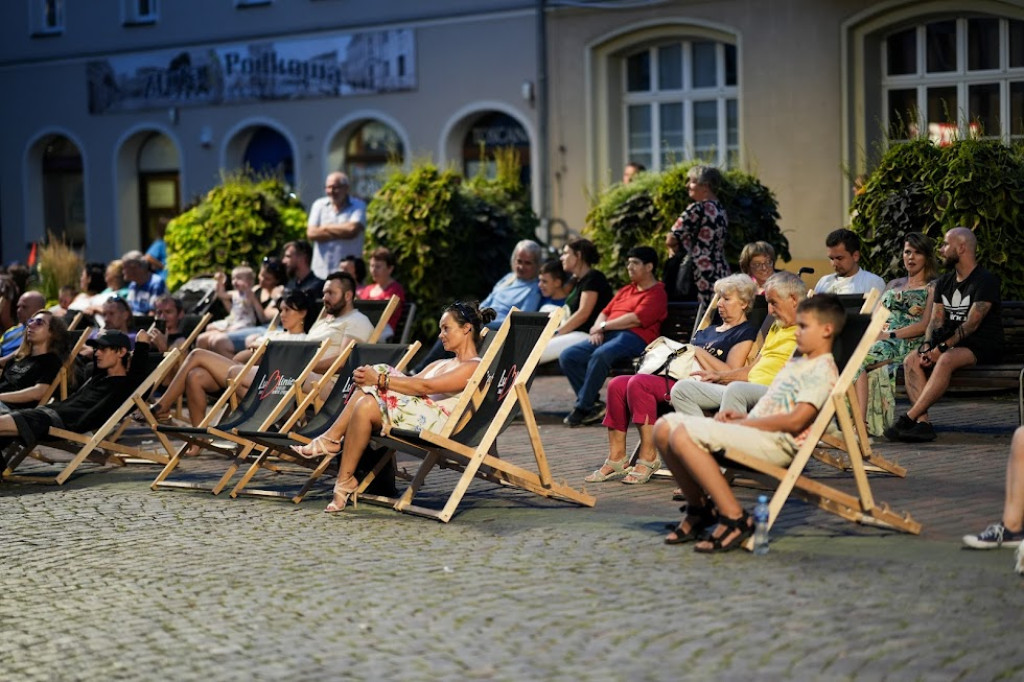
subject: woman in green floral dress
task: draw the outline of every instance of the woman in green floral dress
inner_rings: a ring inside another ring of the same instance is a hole
[[[884,429],[893,423],[895,416],[895,375],[906,355],[920,345],[929,318],[934,290],[933,281],[937,274],[937,267],[932,239],[920,233],[907,233],[902,256],[908,276],[890,281],[880,301],[890,312],[889,320],[870,350],[864,362],[864,369],[856,380],[856,391],[868,431],[872,435],[881,435]]]

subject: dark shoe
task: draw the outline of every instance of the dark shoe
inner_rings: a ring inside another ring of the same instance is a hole
[[[715,530],[721,529],[717,536],[713,532],[701,540],[710,544],[698,544],[694,548],[697,553],[708,553],[727,552],[739,549],[746,540],[754,534],[754,523],[749,514],[744,510],[738,519],[730,519],[719,516],[718,523]]]
[[[899,433],[899,440],[912,443],[920,443],[934,441],[937,437],[933,427],[929,422],[915,422],[910,428]]]
[[[563,423],[571,428],[577,427],[583,425],[583,418],[586,412],[578,408],[574,408],[563,420]]]
[[[915,422],[905,414],[898,418],[898,420],[883,431],[883,434],[886,439],[890,441],[900,441],[899,437],[901,433],[912,428]]]
[[[997,549],[1001,547],[1012,548],[1019,547],[1024,539],[1024,529],[1017,532],[1008,531],[1001,521],[988,526],[985,530],[976,535],[965,535],[962,539],[964,546],[973,549]]]
[[[592,425],[603,421],[606,413],[606,404],[601,401],[596,401],[593,407],[585,413],[582,419],[582,423],[585,425]]]
[[[672,528],[671,534],[664,539],[664,543],[669,545],[682,544],[704,537],[706,530],[714,525],[718,520],[717,514],[709,504],[702,507],[694,507],[684,506],[679,509],[687,514],[680,523]],[[688,529],[684,529],[684,525],[689,525]]]

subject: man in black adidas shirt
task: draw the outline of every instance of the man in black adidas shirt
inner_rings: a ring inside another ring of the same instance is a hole
[[[913,406],[884,433],[888,439],[909,442],[925,442],[934,440],[936,436],[928,417],[928,409],[939,400],[948,388],[951,376],[958,369],[980,363],[990,364],[998,361],[1003,339],[1000,303],[1000,285],[998,277],[976,264],[976,237],[968,228],[956,227],[947,232],[940,250],[945,266],[952,270],[939,278],[936,284],[932,312],[925,335],[925,340],[916,352],[911,352],[904,361],[905,385]]]

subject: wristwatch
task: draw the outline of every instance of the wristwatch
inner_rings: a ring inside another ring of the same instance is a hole
[[[936,348],[941,352],[939,353],[944,353],[948,351],[950,347],[944,342],[940,342],[942,343],[937,344]]]
[[[600,329],[602,332],[605,331],[607,323],[607,321],[604,321],[600,323]]]
[[[890,331],[889,334],[889,339],[897,339],[897,335],[895,331]]]

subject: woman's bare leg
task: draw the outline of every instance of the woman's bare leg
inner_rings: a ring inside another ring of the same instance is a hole
[[[226,387],[228,372],[236,363],[209,350],[196,349],[191,351],[165,391],[155,405],[159,413],[168,413],[177,399],[185,393],[189,374],[195,369],[200,368],[205,369],[209,375],[216,379],[220,387]]]
[[[381,429],[382,423],[380,408],[374,396],[367,394],[363,394],[352,399],[341,416],[348,414],[344,421],[344,440],[338,477],[334,489],[334,496],[326,511],[339,511],[344,508],[350,495],[359,486],[355,476],[355,470],[373,434]],[[342,421],[340,417],[335,426]]]
[[[1013,437],[1006,475],[1006,492],[1003,516],[1003,525],[1012,532],[1020,532],[1024,526],[1024,427],[1017,427]]]
[[[867,411],[868,391],[869,387],[867,371],[863,370],[859,375],[855,383],[855,390],[861,414],[862,423],[866,423],[867,415]]]

